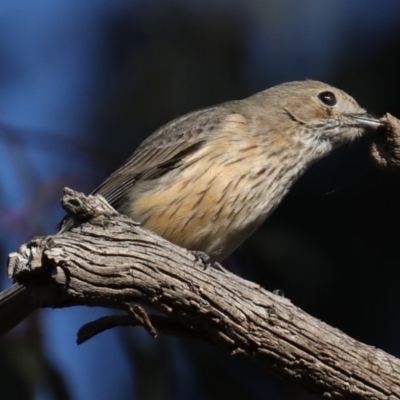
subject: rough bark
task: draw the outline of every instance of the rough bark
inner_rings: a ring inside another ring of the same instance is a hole
[[[44,238],[36,238],[9,256],[9,274],[30,289],[44,307],[62,307],[78,305],[101,306],[127,311],[125,316],[110,316],[88,324],[79,332],[78,341],[83,341],[103,330],[118,325],[142,325],[155,337],[158,331],[175,334],[193,335],[235,355],[249,356],[265,363],[279,375],[330,398],[343,399],[400,399],[400,361],[380,350],[358,342],[337,329],[331,327],[307,314],[285,298],[270,293],[258,285],[207,264],[207,259],[172,244],[141,227],[126,217],[118,214],[99,196],[84,196],[67,189],[63,201],[64,208],[78,219],[87,221],[74,227],[71,231]],[[158,315],[149,315],[137,302],[158,311]]]

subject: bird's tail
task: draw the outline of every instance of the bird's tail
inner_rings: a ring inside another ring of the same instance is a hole
[[[4,335],[20,323],[39,307],[30,292],[23,286],[17,283],[0,293],[0,336]]]

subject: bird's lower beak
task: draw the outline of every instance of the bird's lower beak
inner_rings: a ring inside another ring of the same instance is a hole
[[[375,118],[368,114],[353,114],[351,117],[359,127],[370,130],[376,130],[384,125],[382,123],[379,119]]]

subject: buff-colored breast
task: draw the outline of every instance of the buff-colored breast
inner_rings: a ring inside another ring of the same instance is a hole
[[[260,196],[259,184],[265,171],[265,155],[254,137],[248,130],[245,118],[238,114],[231,114],[225,121],[215,135],[199,150],[185,159],[181,171],[173,176],[167,176],[157,184],[154,190],[149,190],[140,195],[131,205],[130,213],[132,218],[141,222],[144,227],[153,231],[174,243],[192,250],[198,250],[208,253],[214,260],[221,260],[233,251],[258,225],[259,213],[254,203],[254,196]]]

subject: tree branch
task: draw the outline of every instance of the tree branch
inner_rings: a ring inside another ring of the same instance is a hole
[[[123,310],[128,315],[107,317],[86,325],[80,331],[77,341],[81,342],[106,329],[119,325],[143,326],[155,337],[156,330],[174,334],[194,335],[236,355],[250,356],[263,362],[280,375],[327,397],[338,399],[400,399],[400,361],[382,351],[358,342],[341,332],[310,316],[292,304],[288,299],[274,295],[256,284],[229,273],[205,266],[201,258],[187,250],[176,246],[141,227],[127,217],[120,215],[100,196],[85,196],[67,189],[62,205],[73,217],[87,222],[78,224],[68,232],[47,237],[34,239],[9,256],[9,275],[27,287],[44,307],[63,307],[79,305],[100,306]],[[132,302],[146,305],[157,311],[159,315],[150,315],[139,305],[130,306]]]

